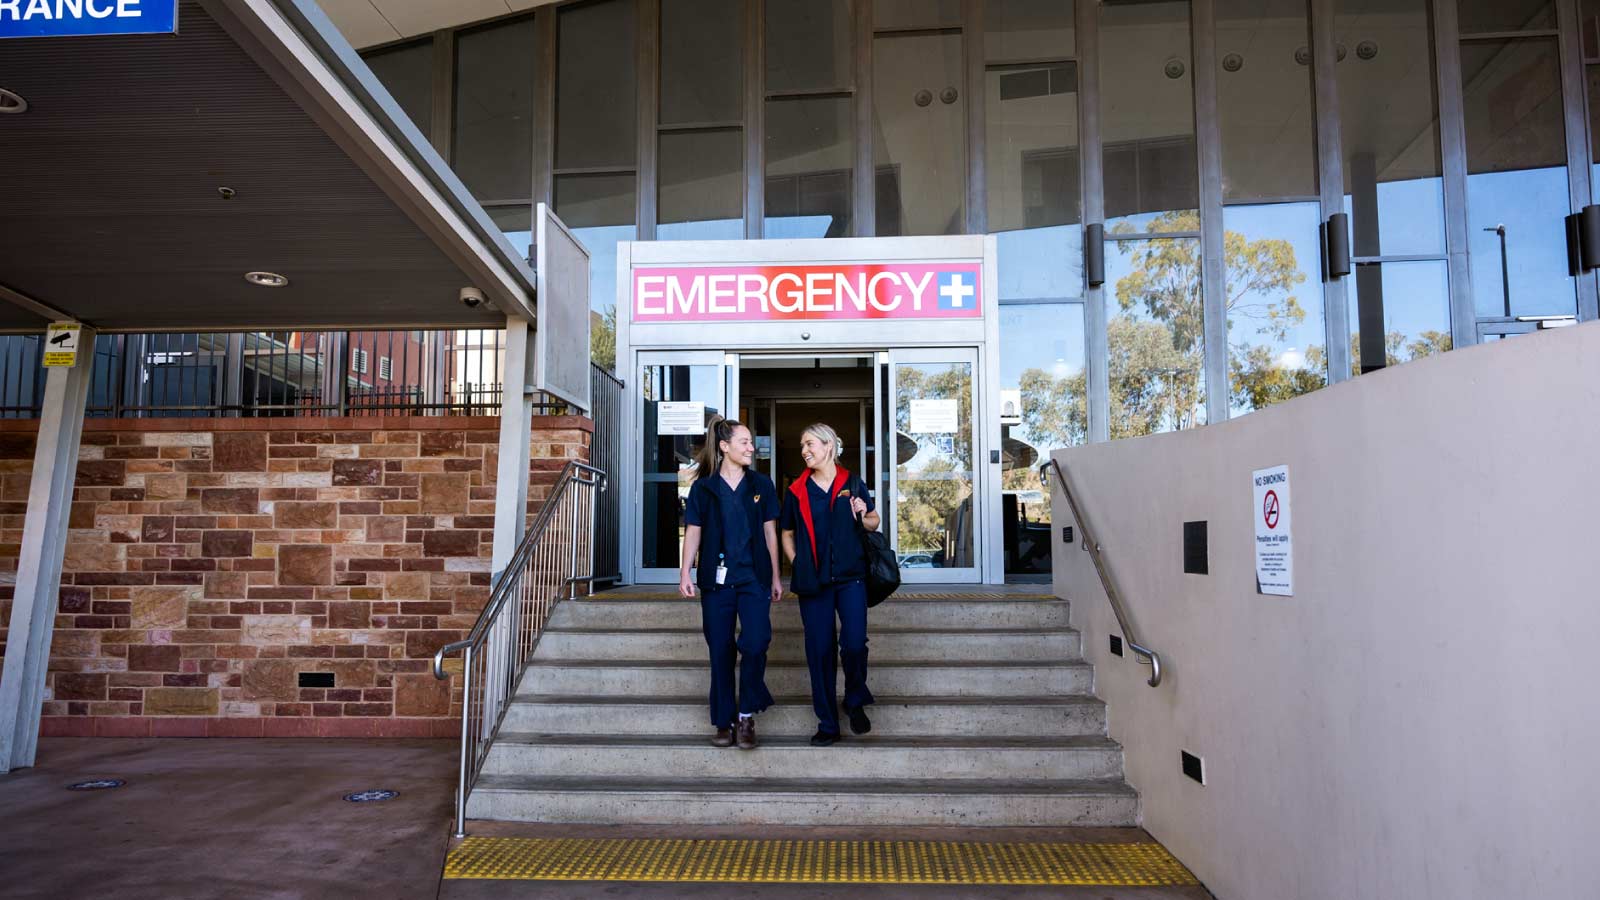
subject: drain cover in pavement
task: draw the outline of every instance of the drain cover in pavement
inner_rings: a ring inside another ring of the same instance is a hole
[[[99,779],[75,783],[67,786],[67,790],[80,791],[89,791],[119,788],[127,783],[121,779]]]
[[[397,797],[399,792],[390,790],[368,790],[348,794],[343,797],[345,801],[357,803],[389,801]]]

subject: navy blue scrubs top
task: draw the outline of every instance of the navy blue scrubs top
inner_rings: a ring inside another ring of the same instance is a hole
[[[715,570],[719,562],[730,570],[722,587],[751,583],[765,584],[771,579],[772,562],[765,539],[764,524],[779,517],[779,499],[770,479],[758,472],[747,470],[736,489],[729,486],[719,473],[694,481],[685,502],[685,524],[703,528],[696,582],[704,590],[716,589]]]

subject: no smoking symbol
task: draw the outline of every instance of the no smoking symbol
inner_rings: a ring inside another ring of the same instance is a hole
[[[1263,507],[1264,520],[1269,529],[1275,529],[1279,521],[1280,509],[1279,499],[1275,491],[1269,490],[1265,495]]]

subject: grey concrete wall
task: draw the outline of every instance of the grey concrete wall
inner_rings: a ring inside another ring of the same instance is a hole
[[[1600,897],[1600,855],[1594,848],[1600,805],[1600,487],[1600,323],[1470,348],[1371,375],[1214,427],[1059,452],[1139,629],[1170,668],[1161,688],[1146,686],[1147,667],[1109,654],[1107,635],[1118,630],[1086,552],[1056,540],[1055,589],[1070,600],[1110,712],[1111,734],[1126,745],[1128,778],[1142,792],[1145,826],[1225,900]],[[1273,598],[1254,590],[1252,471],[1280,463],[1292,470],[1295,596]],[[1182,572],[1182,522],[1209,521],[1210,575]],[[1208,784],[1190,782],[1180,772],[1180,747],[1205,757]]]

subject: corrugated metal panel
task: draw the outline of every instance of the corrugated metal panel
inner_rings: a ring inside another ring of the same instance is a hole
[[[0,119],[0,160],[4,160],[6,188],[0,212],[0,282],[108,328],[149,329],[375,323],[470,325],[504,320],[487,310],[468,311],[455,298],[466,277],[351,159],[197,4],[184,2],[177,36],[99,37],[10,41],[0,59],[0,84],[28,98],[29,112]],[[254,269],[289,275],[291,287],[263,290],[241,278]],[[231,201],[219,196],[224,185],[236,191]]]

